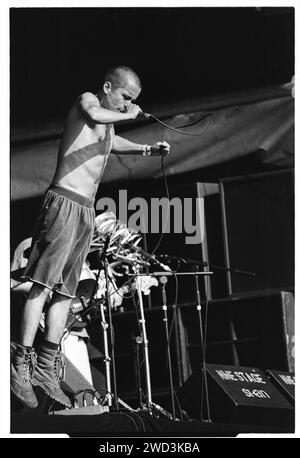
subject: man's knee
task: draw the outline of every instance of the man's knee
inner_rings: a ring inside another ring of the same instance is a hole
[[[33,283],[33,284],[29,293],[29,298],[32,299],[39,297],[42,297],[47,298],[51,290],[47,287],[43,285],[37,283]]]

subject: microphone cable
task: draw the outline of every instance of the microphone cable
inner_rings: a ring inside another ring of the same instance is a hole
[[[165,123],[158,118],[151,114],[145,113],[144,112],[144,116],[149,119],[151,118],[162,125],[166,128],[168,129],[184,135],[197,136],[201,135],[207,130],[212,121],[213,117],[211,113],[206,114],[199,119],[187,125],[176,127],[171,126]],[[183,128],[190,127],[201,122],[208,117],[210,118],[210,122],[209,123],[206,127],[204,131],[204,132],[187,132],[183,130],[180,130]]]
[[[148,119],[152,118],[157,122],[161,124],[164,128],[162,135],[162,141],[164,142],[165,133],[165,129],[168,129],[174,131],[183,135],[198,136],[203,134],[208,128],[212,122],[213,116],[210,112],[206,114],[199,119],[187,125],[179,126],[179,128],[171,126],[162,121],[158,118],[152,114],[144,113],[144,116]],[[151,254],[152,256],[156,252],[161,243],[164,236],[164,232],[168,223],[169,218],[170,214],[170,197],[168,185],[167,180],[165,173],[164,162],[164,157],[162,154],[161,159],[161,169],[165,186],[166,194],[168,203],[168,207],[164,226],[162,230],[162,233],[156,245]],[[187,132],[180,129],[193,126],[201,122],[206,118],[210,118],[209,124],[206,127],[204,131],[198,132]]]
[[[168,185],[165,173],[164,164],[164,156],[161,156],[161,169],[165,186],[166,193],[168,205],[167,210],[167,212],[163,229],[159,239],[155,247],[151,253],[151,256],[153,256],[160,245],[164,236],[164,232],[168,223],[170,212],[170,198]],[[164,139],[164,134],[163,137]]]

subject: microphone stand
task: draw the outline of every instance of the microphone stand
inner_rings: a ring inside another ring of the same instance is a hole
[[[209,262],[202,261],[186,258],[181,258],[174,256],[166,254],[162,254],[158,257],[165,262],[174,262],[194,265],[199,269],[199,266],[203,267],[207,267]],[[229,321],[230,331],[233,343],[232,350],[232,355],[235,366],[239,364],[239,358],[237,350],[233,342],[236,340],[236,335],[232,319],[232,310],[230,306],[229,313]],[[217,265],[211,264],[208,266],[211,267],[214,269],[222,270],[226,272],[227,275],[229,272],[250,277],[255,277],[255,272],[244,271],[244,270]],[[228,289],[228,295],[231,296],[232,294],[231,287],[229,284]],[[205,288],[205,292],[207,296],[207,288]]]
[[[134,346],[135,358],[135,362],[137,385],[137,390],[139,402],[139,405],[142,406],[142,401],[143,403],[142,396],[142,390],[140,372],[140,359],[139,354],[140,350],[139,347],[142,343],[142,337],[138,336],[134,337]]]
[[[205,352],[205,343],[203,333],[202,313],[201,308],[201,302],[199,282],[199,274],[200,266],[205,267],[209,264],[205,261],[203,262],[192,259],[184,258],[179,258],[172,256],[167,255],[166,258],[187,264],[194,265],[196,269],[194,276],[195,287],[197,304],[196,309],[198,313],[198,319],[200,335],[200,341],[202,353],[202,361],[201,370],[203,378],[203,382],[201,385],[201,420],[204,421],[211,422],[210,409],[208,392],[207,373],[206,369]],[[203,401],[204,395],[205,393],[205,398],[207,413],[207,419],[203,419]]]
[[[114,406],[117,411],[119,411],[118,398],[117,392],[116,375],[115,361],[114,342],[113,329],[112,320],[111,307],[112,309],[111,302],[111,297],[108,291],[109,282],[108,267],[108,262],[106,257],[105,257],[103,265],[104,265],[105,276],[106,280],[106,296],[108,312],[108,325],[110,333],[111,355],[111,360],[113,380],[113,396]]]
[[[209,265],[207,261],[203,261],[187,258],[177,257],[171,255],[163,254],[158,257],[164,260],[164,262],[171,261],[177,261],[178,263],[182,262],[185,264],[193,264],[199,268],[199,266],[203,267],[207,267],[208,266],[211,268],[223,270],[227,272],[238,273],[236,274],[244,275],[252,277],[255,277],[256,274],[253,272],[246,271],[239,269],[231,268],[223,266],[210,264]]]
[[[230,268],[223,266],[210,264],[210,268],[211,267],[215,269],[225,270],[227,272],[237,273],[237,274],[250,276],[251,277],[255,277],[255,272],[243,271],[245,270]]]
[[[239,358],[238,353],[236,347],[234,343],[236,339],[236,334],[232,318],[232,306],[229,309],[229,320],[230,332],[233,343],[232,348],[232,357],[235,365],[239,365]],[[240,269],[232,268],[227,267],[218,265],[210,264],[213,269],[223,270],[227,273],[229,272],[250,277],[255,277],[256,274],[253,272],[245,271]],[[181,259],[186,262],[196,266],[196,268],[200,268],[197,260],[184,258],[186,260]],[[208,263],[205,261],[200,264],[204,267],[209,265]],[[207,288],[204,288],[206,295],[207,293]],[[227,292],[231,295],[231,291],[231,290]]]
[[[140,278],[143,276],[147,276],[150,274],[144,274],[139,272],[139,265],[135,274],[128,274],[129,277],[135,277],[137,282],[137,292],[138,290],[140,308],[141,318],[139,321],[142,326],[144,355],[146,370],[147,396],[147,407],[152,414],[153,410],[160,413],[164,415],[170,419],[174,419],[171,414],[164,409],[160,406],[152,402],[149,361],[148,348],[148,341],[146,335],[145,320],[143,310],[142,294],[141,293]],[[170,275],[173,276],[182,276],[186,275],[190,276],[201,275],[208,276],[213,274],[213,272],[204,271],[198,272],[184,272],[165,271],[161,272],[154,272],[149,275],[156,277],[162,277]],[[202,319],[200,316],[201,322],[201,337],[202,335]]]
[[[104,307],[102,302],[100,302],[101,323],[103,328],[104,348],[104,357],[106,376],[106,386],[108,405],[110,408],[112,405],[112,400],[113,398],[115,410],[119,410],[116,381],[115,358],[114,351],[112,327],[111,304],[111,299],[108,293],[109,278],[108,273],[108,263],[106,255],[111,236],[109,233],[106,238],[103,250],[99,257],[99,267],[94,288],[91,297],[90,302],[95,302],[95,297],[98,287],[98,282],[102,265],[104,269],[106,284],[106,298],[108,311],[109,323],[105,321]],[[112,358],[109,356],[107,332],[108,327],[110,332],[111,354]],[[111,389],[111,372],[110,374],[111,364],[112,366],[112,370],[114,390]]]
[[[136,281],[137,289],[140,314],[140,318],[139,321],[141,329],[144,355],[145,366],[146,384],[146,407],[151,413],[152,403],[151,383],[150,370],[149,358],[148,347],[148,342],[146,330],[143,303],[141,287],[141,278],[139,275],[140,267],[137,263],[135,267],[137,276],[136,277]]]
[[[165,329],[167,348],[168,367],[169,371],[170,389],[171,394],[172,412],[172,417],[174,421],[176,418],[175,406],[174,399],[174,388],[173,379],[172,366],[170,350],[169,330],[168,326],[167,305],[167,303],[165,285],[168,282],[167,277],[163,276],[159,278],[162,285],[162,292],[163,304],[162,308],[164,313],[164,317],[163,320],[165,325]]]
[[[202,352],[202,365],[201,370],[203,378],[203,381],[201,385],[201,420],[204,421],[211,422],[210,411],[208,391],[207,377],[205,357],[205,344],[203,334],[202,314],[201,307],[201,303],[199,283],[199,278],[197,272],[195,276],[194,275],[196,293],[197,303],[196,308],[198,312],[199,321],[200,340]],[[203,419],[203,399],[205,393],[205,397],[207,412],[207,419]],[[197,271],[200,268],[196,265]],[[206,312],[207,314],[207,309]]]
[[[104,306],[102,302],[100,303],[101,321],[102,319],[101,324],[103,329],[104,347],[104,360],[105,364],[106,386],[106,397],[108,406],[111,407],[112,405],[112,397],[111,380],[110,369],[111,359],[109,355],[108,345],[107,330],[109,326],[106,321],[105,319]]]

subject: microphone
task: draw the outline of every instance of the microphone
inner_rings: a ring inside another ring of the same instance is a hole
[[[161,259],[163,259],[166,261],[164,262],[179,261],[184,262],[185,264],[187,263],[185,259],[177,257],[170,255],[165,254],[161,254],[157,256]]]
[[[167,277],[164,275],[165,276],[161,276],[159,280],[162,285],[162,290],[163,308],[165,310],[167,310],[167,300],[165,286],[168,281]]]
[[[161,276],[159,280],[162,285],[163,283],[163,285],[167,283],[168,281],[167,277],[165,276]]]
[[[169,151],[164,145],[160,145],[154,144],[156,145],[151,145],[148,149],[147,153],[145,153],[145,155],[152,156],[166,156],[169,152]]]
[[[165,262],[180,261],[186,264],[192,264],[204,267],[208,266],[208,263],[205,261],[199,261],[188,258],[183,258],[170,255],[166,254],[162,254],[157,256],[160,257],[158,258],[165,260]]]
[[[146,113],[141,110],[139,113],[139,116],[143,117],[147,119],[148,119],[152,116],[150,115],[152,114]]]
[[[157,153],[161,154],[167,151],[165,149],[163,146],[155,145],[151,145],[150,149],[151,151],[151,153]]]
[[[156,259],[156,258],[149,254],[141,248],[140,247],[136,247],[135,250],[136,251],[138,252],[151,263],[151,264],[160,266],[163,270],[167,271],[171,271],[171,269],[167,266]]]

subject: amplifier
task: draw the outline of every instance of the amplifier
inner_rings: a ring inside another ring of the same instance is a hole
[[[240,366],[228,366],[216,364],[206,364],[208,387],[208,395],[211,419],[215,421],[253,425],[274,425],[278,426],[282,425],[287,426],[292,430],[294,421],[294,410],[292,406],[274,385],[263,371],[257,368]],[[179,390],[178,395],[181,407],[190,415],[196,418],[201,418],[201,408],[202,376],[199,374],[193,374]]]
[[[268,370],[266,372],[270,379],[278,389],[288,400],[293,406],[295,403],[295,372],[286,372],[275,370]]]

